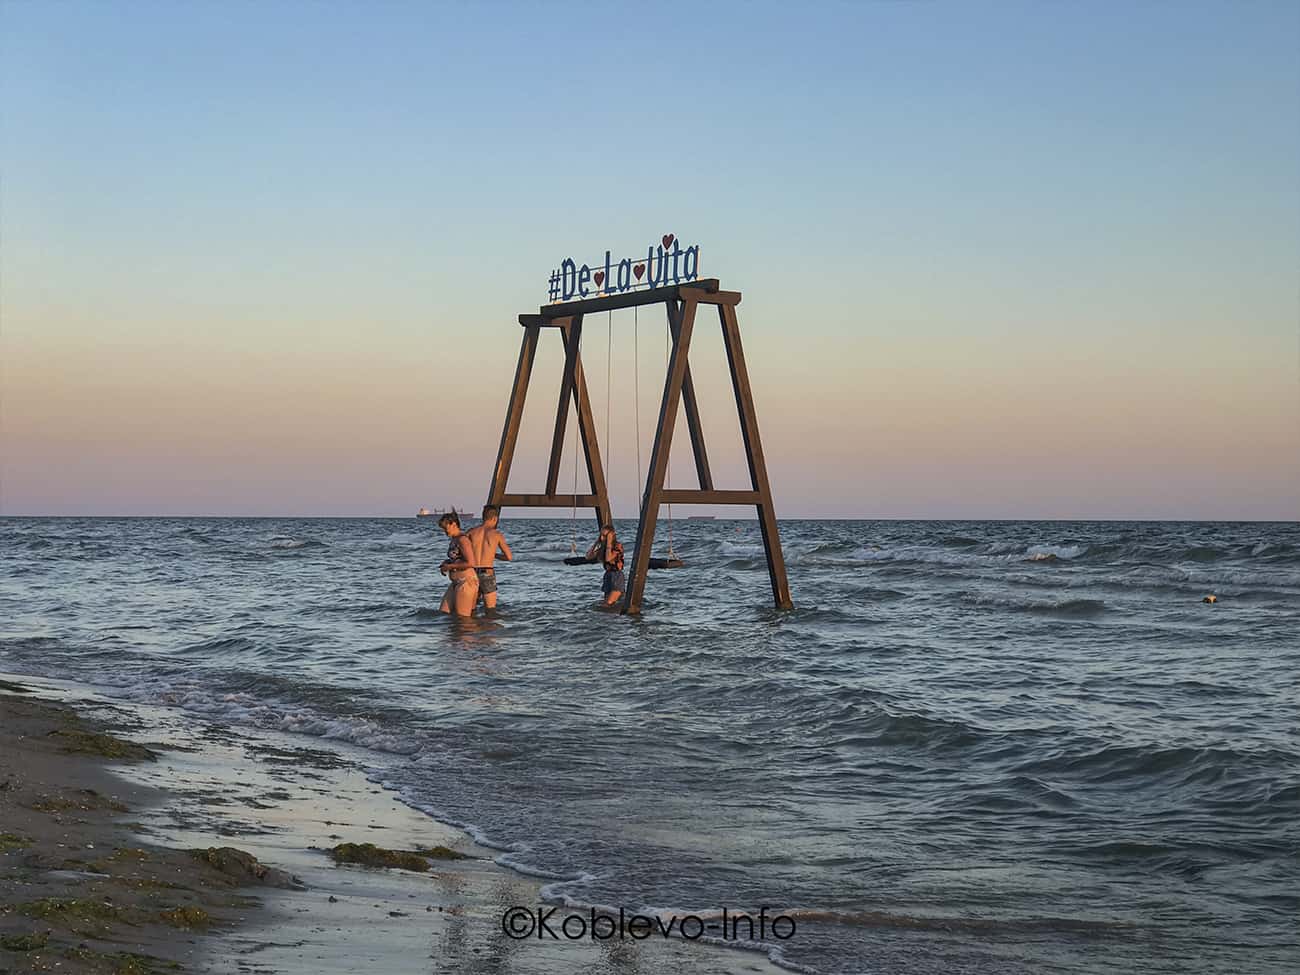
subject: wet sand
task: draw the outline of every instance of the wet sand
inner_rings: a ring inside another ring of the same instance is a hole
[[[494,852],[401,803],[364,775],[364,755],[345,748],[324,750],[290,736],[200,722],[174,709],[115,704],[81,688],[43,680],[0,679],[0,943],[0,973],[36,971],[138,974],[178,970],[226,975],[263,975],[379,971],[393,973],[646,973],[673,970],[684,975],[781,972],[764,955],[679,939],[512,939],[503,931],[502,914],[513,906],[545,910],[540,883],[493,863]],[[416,870],[337,863],[329,852],[341,844],[368,844],[394,851],[434,851],[405,861]]]

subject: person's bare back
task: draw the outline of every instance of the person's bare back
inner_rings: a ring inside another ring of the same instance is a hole
[[[506,561],[513,561],[513,554],[502,533],[497,527],[499,520],[499,510],[493,505],[483,507],[482,522],[467,532],[474,552],[475,565],[479,580],[481,597],[486,608],[493,609],[497,602],[497,591],[494,564],[498,550]]]
[[[500,548],[504,543],[504,536],[498,529],[488,529],[485,525],[481,524],[469,529],[466,533],[472,540],[476,558],[476,567],[482,569],[489,569],[494,567],[495,558]]]

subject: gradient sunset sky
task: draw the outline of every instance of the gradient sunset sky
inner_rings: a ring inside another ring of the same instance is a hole
[[[411,515],[417,506],[478,505],[486,495],[521,335],[515,317],[546,302],[547,275],[565,257],[635,254],[666,232],[702,246],[702,272],[745,294],[739,312],[778,509],[786,517],[1298,519],[1300,510],[1300,3],[1085,3],[484,4],[297,2],[0,2],[0,514]],[[663,312],[634,315],[589,318],[584,349],[599,427],[605,431],[606,329],[613,330],[610,474],[616,515],[634,515],[638,496],[634,391],[639,378],[643,452],[647,455],[664,372]],[[743,458],[717,328],[697,328],[693,362],[719,487],[743,486]],[[539,357],[511,490],[541,490],[561,359],[554,335]],[[689,448],[679,437],[673,481],[689,486]]]

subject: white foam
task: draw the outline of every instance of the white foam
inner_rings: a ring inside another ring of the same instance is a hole
[[[532,543],[529,547],[531,551],[548,552],[561,552],[567,554],[571,552],[574,546],[570,541],[561,541],[557,540],[537,543]],[[585,551],[585,549],[580,543],[577,547],[580,551]]]
[[[243,692],[215,693],[196,687],[187,687],[158,679],[138,681],[101,678],[101,682],[116,689],[127,699],[140,703],[173,706],[216,720],[354,744],[376,751],[407,756],[420,750],[420,746],[408,738],[391,733],[369,719],[325,715],[307,706],[290,704],[271,698],[258,698]]]
[[[1051,559],[1071,559],[1076,558],[1083,553],[1084,549],[1078,546],[1036,545],[1029,547],[1024,553],[1029,560],[1035,561]]]

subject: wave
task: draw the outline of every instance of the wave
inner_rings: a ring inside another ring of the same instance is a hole
[[[1034,545],[1025,550],[1025,561],[1032,561],[1056,560],[1061,559],[1065,560],[1077,558],[1085,552],[1085,548],[1078,546]]]
[[[883,562],[914,563],[927,563],[970,568],[1018,562],[1033,562],[1077,559],[1088,551],[1086,547],[1074,545],[1003,543],[981,547],[971,546],[959,547],[940,547],[918,544],[889,547],[879,545],[859,546],[848,553],[849,559],[865,564]]]
[[[238,671],[220,672],[209,671],[198,674],[155,672],[142,674],[125,667],[110,673],[96,668],[93,682],[134,703],[179,708],[210,720],[349,743],[381,753],[407,756],[421,751],[421,743],[400,728],[405,712],[389,704],[373,704],[357,699],[356,689],[343,690],[324,685],[308,687],[272,675]],[[26,662],[23,671],[55,679],[68,679],[66,668],[55,662],[45,666]],[[244,646],[247,642],[239,639],[215,640],[209,646]],[[302,697],[317,697],[318,705],[305,701]],[[243,690],[236,685],[253,686],[255,691]]]
[[[531,542],[528,547],[530,551],[540,552],[563,553],[567,555],[572,551],[575,546],[572,540],[551,540],[539,542]],[[580,544],[575,547],[585,550],[583,546]]]
[[[182,646],[178,652],[188,656],[210,656],[214,658],[256,650],[256,643],[244,637],[216,637],[199,643]]]
[[[315,539],[304,539],[291,536],[275,536],[268,540],[269,547],[273,549],[286,550],[321,547],[327,547],[328,543]]]
[[[981,594],[962,593],[960,597],[962,602],[977,607],[1062,617],[1092,617],[1104,613],[1106,609],[1104,600],[1092,598],[1072,598],[1060,600],[1041,600],[1021,599]]]
[[[1052,755],[1023,761],[1015,770],[1023,774],[1075,778],[1091,785],[1138,780],[1160,780],[1169,785],[1193,785],[1219,793],[1230,803],[1256,803],[1262,798],[1242,784],[1250,776],[1256,774],[1266,777],[1260,786],[1266,789],[1262,797],[1267,802],[1286,797],[1275,777],[1278,768],[1293,768],[1299,756],[1271,748],[1247,749],[1216,747],[1137,745],[1105,745],[1085,751],[1060,751]],[[1209,797],[1202,793],[1202,802]]]

